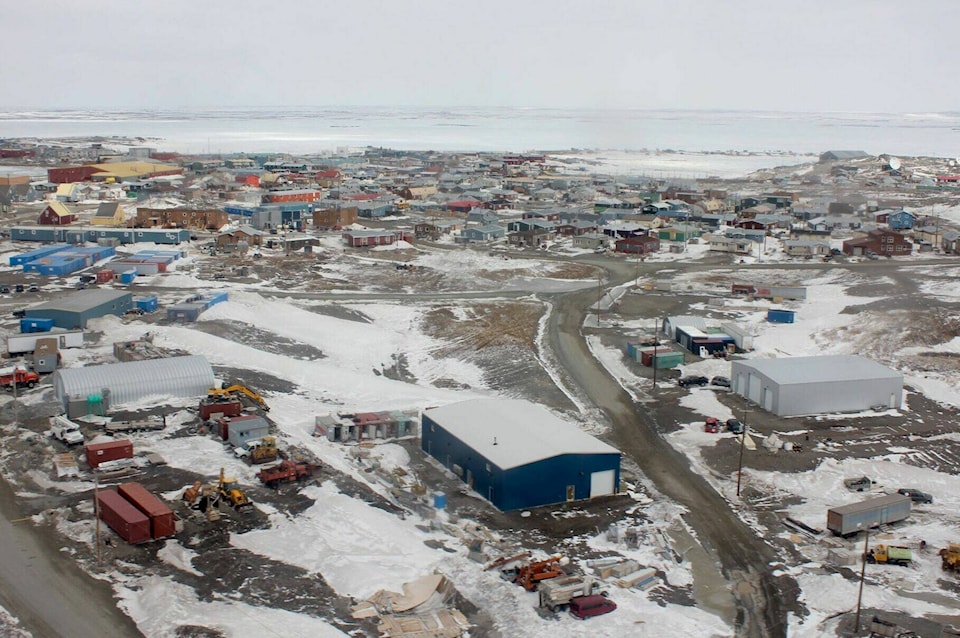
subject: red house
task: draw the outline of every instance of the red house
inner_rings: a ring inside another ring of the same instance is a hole
[[[293,202],[312,202],[321,198],[322,192],[310,189],[293,189],[287,190],[270,191],[263,196],[264,203]]]
[[[660,242],[659,238],[650,236],[632,236],[616,240],[615,245],[615,252],[643,255],[658,252],[660,248]]]
[[[37,221],[38,225],[52,225],[56,226],[69,225],[77,220],[77,215],[73,212],[62,202],[51,202],[40,214]]]
[[[913,246],[902,234],[888,230],[878,229],[871,231],[864,236],[844,241],[842,248],[844,254],[856,256],[872,253],[879,255],[894,256],[903,256],[911,254]]]
[[[447,202],[447,209],[452,212],[468,213],[475,207],[480,206],[481,202],[473,200],[460,200],[460,201]]]

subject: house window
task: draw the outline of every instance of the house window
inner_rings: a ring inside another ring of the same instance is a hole
[[[491,463],[486,463],[486,470],[489,474],[490,473],[492,472],[492,468],[490,464]]]

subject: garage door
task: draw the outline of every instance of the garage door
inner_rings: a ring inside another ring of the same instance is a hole
[[[615,470],[611,470],[596,472],[591,474],[590,489],[590,498],[606,495],[614,493]]]
[[[765,410],[769,411],[773,411],[773,395],[772,391],[768,388],[763,388],[763,406]]]
[[[754,403],[760,404],[761,398],[761,382],[760,378],[753,374],[748,374],[748,385],[747,398]]]

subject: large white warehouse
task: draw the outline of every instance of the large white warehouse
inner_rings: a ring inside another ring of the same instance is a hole
[[[897,408],[901,406],[903,390],[903,375],[874,361],[853,354],[830,356],[794,357],[757,360],[737,360],[732,362],[731,377],[731,390],[778,416],[788,416],[842,412],[858,412],[872,407]]]

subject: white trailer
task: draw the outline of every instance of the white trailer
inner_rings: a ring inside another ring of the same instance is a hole
[[[23,333],[7,336],[7,354],[13,355],[33,352],[36,347],[37,339],[52,338],[57,339],[58,349],[75,348],[83,347],[84,341],[84,331],[80,330],[71,331],[59,330],[53,330],[48,332]]]

